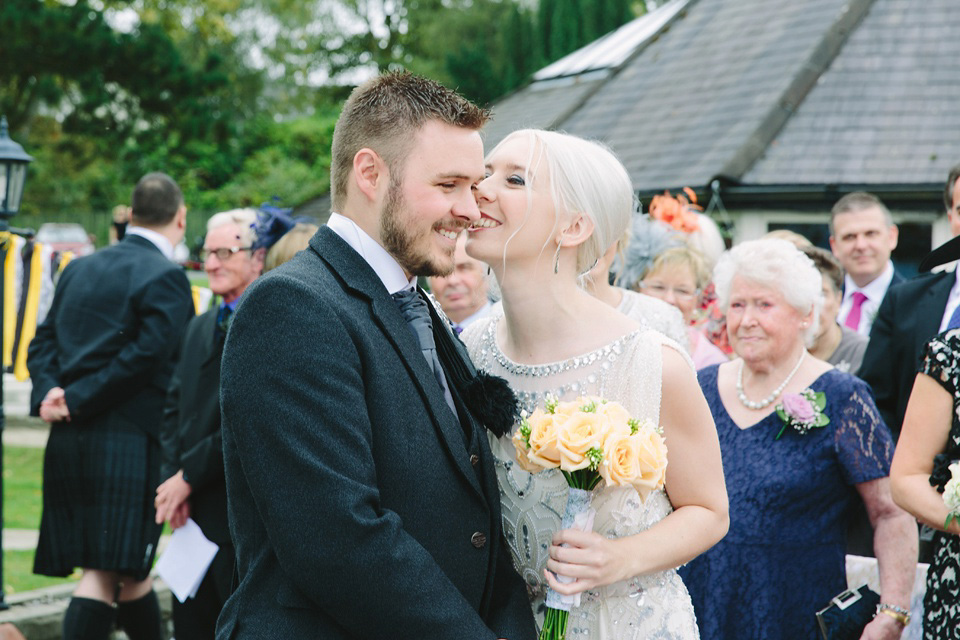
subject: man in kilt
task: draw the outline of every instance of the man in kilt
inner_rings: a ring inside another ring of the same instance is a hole
[[[32,380],[31,413],[52,424],[44,462],[42,521],[34,571],[42,575],[67,576],[80,566],[84,570],[64,617],[63,640],[107,640],[116,624],[133,640],[160,640],[160,611],[149,574],[161,528],[154,521],[153,501],[160,468],[159,434],[165,397],[186,324],[194,314],[190,285],[183,271],[172,261],[174,248],[185,236],[186,210],[180,188],[168,175],[151,172],[138,182],[132,196],[132,219],[122,242],[70,263],[63,272],[50,311],[29,347],[28,364]]]

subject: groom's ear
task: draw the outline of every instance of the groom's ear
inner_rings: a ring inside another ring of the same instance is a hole
[[[587,240],[593,232],[595,227],[593,220],[587,216],[581,213],[575,213],[571,220],[563,230],[558,241],[561,246],[578,246]]]
[[[369,201],[376,201],[383,186],[388,183],[389,177],[386,164],[376,152],[368,148],[362,148],[355,154],[353,164],[353,178],[358,189]]]

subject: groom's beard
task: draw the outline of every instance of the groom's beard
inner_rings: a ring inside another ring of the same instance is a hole
[[[407,273],[417,276],[447,276],[453,271],[453,249],[448,254],[435,247],[433,238],[434,226],[422,228],[424,223],[416,219],[403,196],[401,185],[392,181],[380,215],[380,236],[384,247],[397,261]]]

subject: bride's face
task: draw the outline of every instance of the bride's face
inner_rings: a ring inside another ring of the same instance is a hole
[[[553,241],[556,234],[556,213],[551,194],[548,170],[541,151],[530,137],[518,136],[500,145],[486,160],[486,178],[478,184],[475,192],[481,217],[468,231],[466,250],[469,255],[488,264],[496,271],[507,260],[512,268],[523,262],[541,261],[549,266],[556,246]]]

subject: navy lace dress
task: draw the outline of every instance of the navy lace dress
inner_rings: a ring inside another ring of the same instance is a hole
[[[893,441],[877,410],[867,385],[853,376],[833,369],[820,376],[809,388],[826,393],[826,412],[831,424],[802,436],[790,429],[778,440],[774,439],[783,424],[774,412],[748,429],[740,429],[727,414],[717,388],[717,365],[698,371],[699,380],[717,425],[730,508],[730,530],[721,542],[680,571],[692,597],[703,640],[812,640],[818,637],[815,613],[846,588],[845,567],[846,514],[860,498],[853,485],[887,476],[893,453]]]

